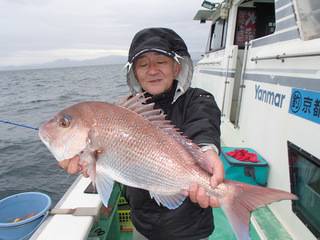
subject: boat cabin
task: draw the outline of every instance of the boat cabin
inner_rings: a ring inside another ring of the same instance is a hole
[[[222,140],[225,146],[232,147],[245,147],[252,148],[264,157],[269,164],[270,170],[268,181],[268,186],[293,192],[299,196],[299,201],[271,204],[270,209],[293,239],[316,239],[320,237],[320,148],[317,140],[320,136],[320,117],[319,113],[320,85],[320,2],[316,0],[226,0],[218,3],[204,2],[203,6],[208,8],[199,10],[193,19],[208,25],[209,32],[206,48],[202,58],[196,65],[193,82],[193,86],[203,88],[213,94],[222,112]]]

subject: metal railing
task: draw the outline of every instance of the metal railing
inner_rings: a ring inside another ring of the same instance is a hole
[[[285,53],[271,56],[257,57],[259,56],[249,59],[257,63],[257,62],[263,60],[272,60],[274,59],[281,60],[283,63],[286,58],[294,58],[307,57],[320,56],[320,52],[313,52],[315,53],[311,53],[295,54],[287,54]]]
[[[245,44],[245,48],[243,62],[240,79],[240,87],[239,91],[237,107],[236,111],[235,122],[234,126],[235,128],[239,128],[239,118],[241,106],[243,91],[243,90],[245,87],[244,82],[244,78],[246,67],[247,60],[248,54],[248,49],[250,45],[250,43],[246,42]]]
[[[223,116],[227,115],[224,113],[226,92],[227,90],[227,86],[230,82],[229,80],[228,82],[229,67],[230,59],[231,59],[233,55],[231,54],[232,55],[228,55],[227,60],[227,65],[225,75],[225,82],[224,89],[223,98],[222,107],[221,111],[222,115]]]

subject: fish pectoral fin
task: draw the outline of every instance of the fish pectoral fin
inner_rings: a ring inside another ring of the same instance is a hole
[[[88,133],[87,140],[86,138],[87,145],[91,150],[95,150],[99,148],[98,143],[99,143],[102,136],[99,132],[99,131],[96,127],[92,127]]]
[[[98,174],[97,172],[95,180],[95,185],[97,189],[97,191],[103,203],[106,207],[108,206],[108,202],[113,189],[113,185],[114,183],[113,179],[110,178],[104,174]]]
[[[178,207],[182,204],[186,197],[182,192],[178,192],[171,194],[167,194],[150,192],[150,195],[152,199],[153,197],[160,207],[160,204],[168,208],[169,209],[174,209]]]

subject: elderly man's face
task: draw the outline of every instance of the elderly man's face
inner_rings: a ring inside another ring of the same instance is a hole
[[[178,75],[180,71],[180,66],[175,60],[170,57],[154,52],[147,52],[137,59],[134,63],[134,68],[135,74],[142,88],[147,92],[153,95],[157,95],[162,93],[170,89],[172,85],[173,81]]]

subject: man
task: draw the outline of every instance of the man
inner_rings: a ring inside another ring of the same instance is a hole
[[[151,97],[151,101],[155,102],[155,107],[160,108],[167,114],[167,118],[189,138],[201,147],[207,158],[207,162],[202,164],[207,171],[214,173],[211,179],[211,185],[214,187],[222,181],[224,177],[223,166],[218,156],[220,148],[220,111],[217,106],[212,95],[203,90],[190,87],[193,69],[192,62],[184,41],[174,31],[164,28],[149,28],[141,31],[136,34],[130,47],[127,68],[127,80],[131,93],[145,92]],[[197,240],[207,238],[214,229],[211,207],[216,207],[220,204],[215,198],[207,196],[203,188],[194,185],[190,186],[189,192],[185,193],[189,196],[178,209],[171,210],[159,205],[152,199],[147,191],[130,187],[126,187],[125,193],[131,207],[132,221],[136,229],[135,239],[184,240]],[[75,173],[81,170],[78,158],[62,161],[61,166],[70,173]]]

